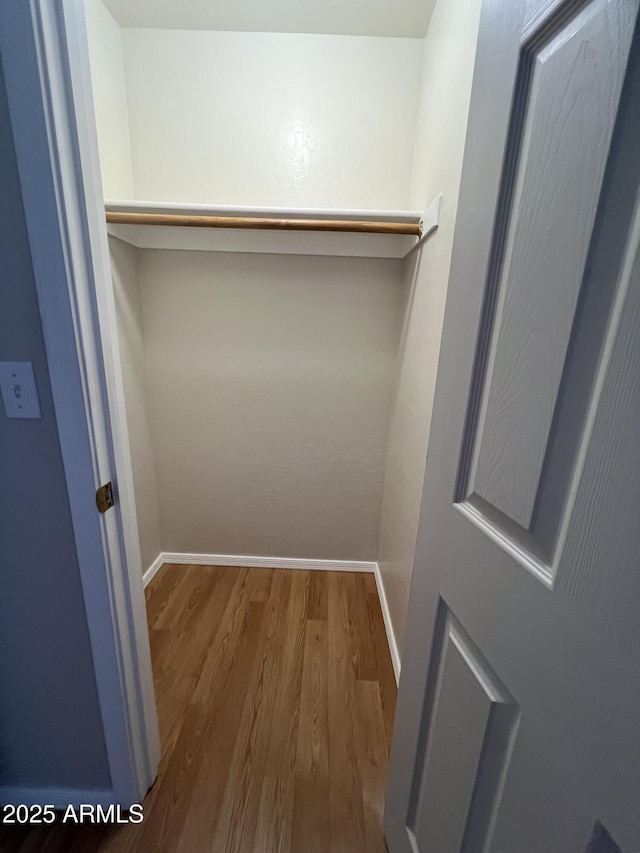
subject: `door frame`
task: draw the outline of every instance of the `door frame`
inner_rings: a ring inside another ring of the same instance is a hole
[[[95,124],[83,0],[7,0],[0,4],[0,45],[13,136],[54,405],[69,500],[112,787],[111,791],[96,791],[96,802],[127,805],[140,802],[155,778],[160,751],[147,625],[130,451]],[[116,484],[117,507],[100,516],[94,500],[96,489],[110,479]],[[52,793],[47,801],[62,807],[73,801],[72,792],[61,791],[59,804]],[[87,791],[77,794],[86,803]]]

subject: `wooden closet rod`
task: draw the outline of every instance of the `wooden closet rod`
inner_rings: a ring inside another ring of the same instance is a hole
[[[107,223],[129,225],[148,225],[215,228],[336,232],[367,233],[408,235],[418,237],[422,235],[422,223],[408,223],[384,221],[368,221],[293,219],[192,215],[174,214],[136,213],[109,211],[106,214]]]

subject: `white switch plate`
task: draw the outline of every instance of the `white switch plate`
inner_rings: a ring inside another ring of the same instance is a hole
[[[31,362],[0,362],[0,386],[7,418],[41,418],[40,406]]]

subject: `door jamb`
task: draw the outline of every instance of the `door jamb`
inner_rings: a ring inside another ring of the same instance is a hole
[[[128,436],[107,237],[93,108],[83,0],[8,0],[0,5],[0,47],[36,288],[68,494],[112,786],[113,802],[127,806],[141,801],[155,777],[160,754]],[[113,479],[119,505],[107,515],[99,515],[93,498],[97,487]]]

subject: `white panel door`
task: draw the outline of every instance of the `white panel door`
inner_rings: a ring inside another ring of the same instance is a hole
[[[410,602],[384,827],[391,853],[638,853],[640,846],[640,42],[637,0],[485,0],[482,12],[463,175]]]

